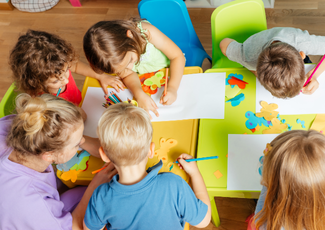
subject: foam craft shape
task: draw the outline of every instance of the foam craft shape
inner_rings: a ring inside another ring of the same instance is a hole
[[[317,114],[310,128],[311,129],[318,131],[322,133],[324,133],[325,129],[325,114]]]
[[[269,125],[268,121],[266,121],[262,116],[261,118],[257,117],[256,116],[253,112],[249,111],[245,113],[245,117],[248,118],[248,119],[245,124],[247,128],[251,130],[252,129],[256,128],[258,126],[262,126],[262,124],[267,127],[269,127]],[[258,131],[257,129],[256,131]]]
[[[170,150],[172,148],[178,144],[178,141],[174,139],[170,139],[162,138],[160,140],[160,148],[156,150],[155,149],[154,156],[155,156],[159,159],[157,160],[162,160],[163,163],[166,163],[168,160],[168,153]]]
[[[233,98],[234,97],[238,94],[241,89],[238,87],[233,87],[232,89],[231,85],[227,85],[225,89],[225,98],[226,96],[225,101],[226,101]]]
[[[69,161],[63,164],[60,164],[56,165],[57,169],[61,171],[69,171],[71,167],[72,167],[76,164],[77,164],[79,160],[78,155],[78,151]]]
[[[245,99],[245,95],[242,93],[233,98],[225,102],[231,102],[231,104],[233,107],[238,106],[241,102],[242,101]]]
[[[245,89],[247,82],[241,80],[236,78],[237,77],[230,77],[232,78],[228,80],[228,83],[231,85],[236,85],[241,89]]]
[[[285,124],[281,124],[279,120],[276,117],[271,120],[272,124],[272,126],[270,126],[269,125],[270,129],[266,129],[261,132],[264,134],[277,134],[282,132],[282,130],[284,130],[288,128],[289,127]]]
[[[161,88],[161,86],[165,84],[164,73],[161,71],[158,72],[153,76],[145,80],[143,84],[146,86],[150,86],[151,91],[152,90],[156,90],[157,88]]]
[[[279,113],[280,112],[274,111],[274,110],[278,108],[278,105],[273,103],[268,104],[267,102],[263,101],[261,101],[260,104],[262,107],[259,113],[256,113],[256,116],[259,117],[263,117],[266,119],[264,120],[270,121],[274,118],[278,118],[277,117]]]
[[[296,120],[297,124],[301,124],[302,128],[305,128],[305,121],[303,121],[299,119]]]
[[[222,177],[224,175],[218,170],[214,172],[215,177],[218,179]]]
[[[226,79],[226,85],[230,85],[228,81],[229,80],[233,77],[234,77],[240,80],[243,80],[243,75],[239,74],[237,74],[231,73],[231,75],[230,73]],[[231,85],[231,88],[234,88],[235,86],[236,85]]]
[[[74,183],[77,179],[78,174],[83,170],[70,170],[66,172],[64,172],[62,173],[61,178],[61,179],[66,181],[70,180],[72,180],[70,181]]]
[[[260,166],[258,170],[260,175],[262,176],[263,166],[264,160],[264,156],[262,156],[259,158],[259,162],[261,166]]]

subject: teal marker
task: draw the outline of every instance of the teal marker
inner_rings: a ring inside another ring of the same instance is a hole
[[[205,160],[216,159],[219,157],[217,156],[212,156],[210,157],[196,158],[190,159],[186,159],[185,161],[187,162],[198,161]],[[176,161],[174,163],[178,164],[180,162]]]
[[[58,93],[57,91],[56,97],[58,97],[61,91],[61,88],[59,88]]]

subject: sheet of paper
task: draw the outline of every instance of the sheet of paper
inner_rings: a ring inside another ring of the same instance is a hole
[[[85,111],[87,115],[87,119],[85,123],[84,135],[90,136],[93,137],[97,137],[96,131],[97,129],[98,122],[105,109],[102,105],[102,104],[106,102],[105,98],[104,97],[104,93],[101,87],[88,87],[82,106],[83,110]],[[119,96],[121,100],[126,101],[127,101],[127,98],[132,99],[133,97],[132,93],[127,89],[118,93],[112,88],[108,88],[108,93],[112,92],[111,91],[115,92]]]
[[[271,142],[278,134],[249,135],[241,134],[228,134],[228,165],[227,186],[227,190],[234,190],[257,191],[261,191],[262,187],[260,183],[261,177],[259,174],[258,169],[261,165],[259,162],[259,158],[264,155],[262,151],[266,148],[266,144]]]
[[[311,95],[305,95],[301,93],[297,96],[293,98],[287,99],[281,99],[273,97],[270,92],[269,92],[261,85],[256,78],[256,112],[259,112],[261,108],[260,101],[265,101],[268,103],[275,103],[279,106],[278,110],[281,115],[309,114],[321,113],[325,113],[325,105],[324,101],[325,95],[325,73],[323,73],[318,77],[319,84],[319,88]],[[312,65],[308,64],[310,65],[305,65],[305,71],[306,73],[312,69],[316,65]]]
[[[158,121],[167,121],[174,120],[195,119],[201,118],[212,119],[224,119],[225,97],[225,83],[226,73],[202,73],[200,74],[194,74],[184,75],[181,81],[177,94],[177,100],[172,105],[164,106],[159,103],[162,93],[163,95],[164,87],[160,88],[156,94],[152,95],[152,97],[158,107],[159,117],[156,117],[151,111],[152,120],[153,122]]]

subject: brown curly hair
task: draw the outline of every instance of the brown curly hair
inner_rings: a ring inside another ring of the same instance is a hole
[[[77,61],[77,56],[71,44],[65,41],[56,35],[41,31],[28,30],[26,34],[20,36],[17,43],[11,52],[9,60],[9,64],[13,73],[13,78],[19,91],[25,92],[31,95],[37,95],[41,93],[48,93],[45,83],[50,77],[59,77],[65,69],[66,64],[70,65]]]
[[[303,60],[298,51],[292,46],[286,43],[280,42],[271,45],[263,50],[259,56],[257,64],[257,78],[262,85],[274,96],[280,98],[290,98],[295,96],[299,94],[306,80]]]
[[[138,63],[140,59],[140,55],[145,52],[146,42],[145,38],[142,36],[137,24],[141,20],[134,18],[127,20],[101,21],[92,26],[85,34],[83,40],[83,46],[85,55],[90,65],[94,71],[100,74],[104,72],[109,74],[116,73],[115,66],[122,61],[128,51],[132,51],[136,53],[138,57]],[[127,31],[130,30],[133,36],[132,38],[127,36]]]

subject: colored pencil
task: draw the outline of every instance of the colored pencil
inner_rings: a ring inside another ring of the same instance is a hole
[[[92,172],[92,174],[95,174],[101,171],[107,167],[108,166],[105,166],[101,168]]]
[[[316,72],[320,65],[323,61],[325,57],[325,55],[324,55],[321,60],[316,67],[310,76],[307,80],[303,87],[304,87],[309,83],[315,72]]]
[[[198,161],[205,160],[216,159],[219,157],[217,156],[212,156],[210,157],[196,158],[184,160],[187,162]],[[177,161],[173,162],[178,164],[180,162]]]
[[[61,87],[60,87],[56,95],[56,97],[58,97],[61,91]]]
[[[107,103],[108,101],[111,105],[115,104],[107,95],[106,98],[105,96]]]
[[[112,100],[114,103],[115,104],[119,103],[116,101],[115,100],[112,96],[108,96],[110,100]]]
[[[168,77],[168,72],[169,68],[166,68],[165,73],[165,84],[164,95],[165,97],[167,93],[167,89]]]
[[[118,102],[116,103],[120,103],[120,102],[114,94],[112,92],[111,96]]]
[[[113,92],[113,93],[120,102],[122,102],[122,101],[118,96],[117,94]]]
[[[131,102],[131,101],[128,97],[127,100],[130,104]]]

